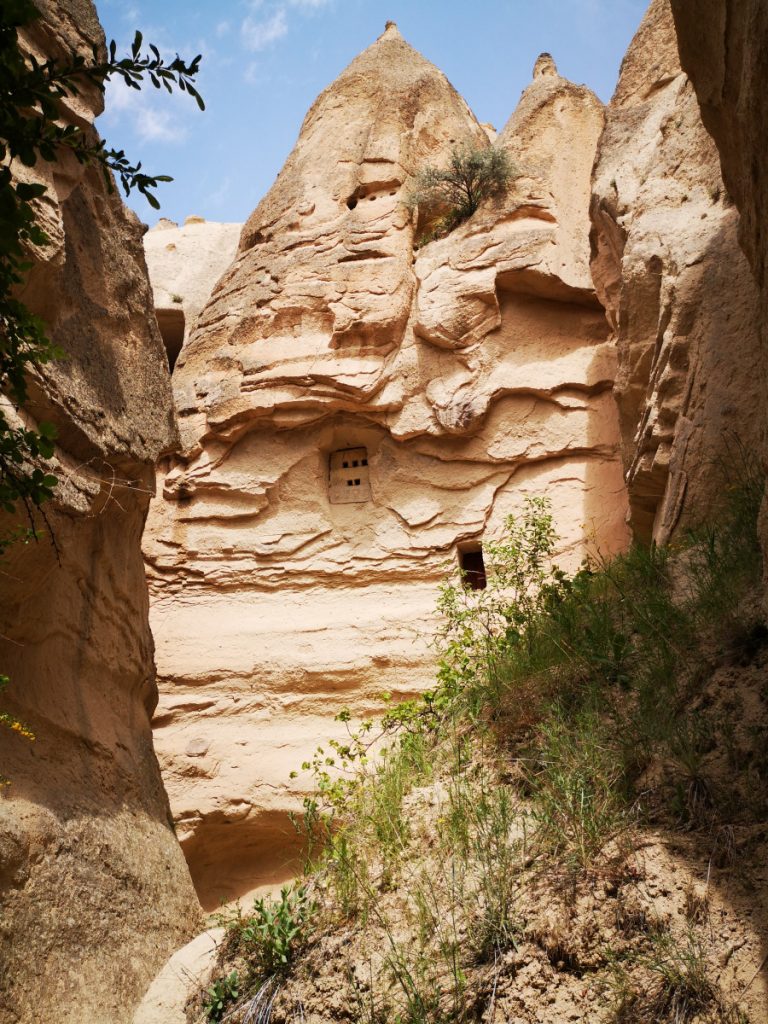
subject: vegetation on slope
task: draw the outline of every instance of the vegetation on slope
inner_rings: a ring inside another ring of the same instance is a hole
[[[252,915],[229,916],[222,962],[232,995],[220,1000],[221,978],[190,1011],[191,1019],[238,1021],[353,1021],[362,1024],[459,1024],[471,1021],[721,1022],[745,1024],[757,977],[721,979],[736,950],[754,941],[746,932],[730,945],[741,898],[749,903],[749,858],[765,839],[768,717],[768,631],[753,596],[762,571],[756,527],[762,480],[747,469],[713,526],[692,530],[671,549],[638,547],[610,562],[596,559],[570,577],[551,564],[555,538],[547,501],[532,498],[500,543],[487,546],[488,588],[475,593],[454,576],[441,589],[440,682],[424,698],[389,709],[380,725],[350,726],[350,742],[319,751],[309,765],[318,791],[306,800],[301,826],[307,839],[306,878],[275,901],[257,901]]]

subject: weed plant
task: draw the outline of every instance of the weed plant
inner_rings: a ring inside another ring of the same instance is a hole
[[[299,820],[318,902],[312,910],[314,929],[375,925],[389,947],[378,975],[383,991],[350,990],[360,1021],[459,1022],[468,1020],[467,973],[474,965],[494,963],[527,934],[517,895],[521,875],[531,864],[575,877],[592,872],[610,845],[621,858],[638,820],[660,815],[689,827],[727,828],[717,817],[718,791],[707,774],[707,754],[720,742],[733,760],[739,753],[727,725],[697,709],[693,699],[712,665],[724,655],[747,661],[768,635],[764,622],[748,617],[749,596],[761,573],[756,523],[763,481],[749,470],[718,512],[718,526],[691,529],[671,548],[635,546],[614,560],[594,557],[570,576],[553,564],[556,538],[548,501],[529,498],[519,518],[508,518],[503,538],[486,544],[487,588],[474,592],[457,570],[441,587],[438,601],[444,624],[438,637],[439,669],[436,687],[418,699],[389,706],[380,723],[353,724],[348,710],[338,716],[348,727],[347,741],[334,741],[303,765],[315,782]],[[655,983],[639,997],[624,974],[616,1004],[616,1021],[684,1021],[717,1002],[702,952],[693,939],[684,948],[654,933],[651,952],[641,965]],[[441,796],[437,813],[425,814],[414,791],[432,781]],[[257,932],[261,971],[275,968],[264,957],[264,930]],[[403,940],[403,903],[412,938]],[[396,889],[400,910],[385,897]],[[303,909],[300,933],[311,926]]]
[[[683,1024],[704,1019],[722,1024],[749,1024],[748,1019],[738,1007],[724,1000],[715,984],[711,981],[705,952],[701,942],[691,930],[683,939],[676,939],[669,931],[660,928],[650,932],[648,951],[632,958],[631,966],[640,972],[646,983],[640,987],[629,973],[626,964],[614,964],[610,1018],[611,1024]]]
[[[238,972],[233,971],[228,974],[214,980],[206,991],[203,1000],[203,1006],[206,1020],[213,1022],[218,1022],[222,1020],[227,1010],[238,998],[240,987]]]
[[[243,1024],[268,1024],[274,1000],[279,990],[281,981],[288,972],[296,956],[306,945],[316,908],[306,886],[283,886],[278,898],[268,897],[254,899],[252,911],[246,915],[238,906],[230,913],[219,914],[218,920],[228,933],[224,948],[225,959],[236,959],[244,968],[216,978],[203,997],[204,1020],[211,1021],[229,1020],[237,1011]]]

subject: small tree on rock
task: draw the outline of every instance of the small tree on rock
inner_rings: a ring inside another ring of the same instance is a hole
[[[517,174],[517,169],[504,150],[493,147],[481,149],[464,146],[453,147],[446,167],[426,167],[418,174],[407,202],[409,209],[419,208],[419,220],[427,229],[420,240],[422,244],[447,234],[474,213],[486,199],[503,193]]]

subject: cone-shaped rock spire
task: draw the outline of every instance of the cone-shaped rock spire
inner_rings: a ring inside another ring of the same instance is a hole
[[[279,877],[287,861],[288,812],[301,807],[289,772],[341,726],[332,722],[341,698],[355,716],[369,717],[372,697],[386,690],[404,696],[434,683],[433,653],[428,646],[437,582],[443,576],[446,556],[498,533],[523,492],[553,496],[555,518],[577,563],[583,553],[578,524],[588,523],[604,552],[614,549],[624,538],[622,501],[620,466],[613,449],[617,434],[612,395],[613,355],[585,267],[587,195],[572,211],[549,175],[545,157],[561,148],[578,170],[593,156],[601,109],[572,126],[567,82],[554,75],[539,77],[530,89],[555,85],[539,144],[531,129],[518,153],[522,176],[446,237],[415,248],[413,218],[404,204],[412,176],[425,166],[446,166],[454,144],[490,147],[488,136],[442,73],[412,49],[392,24],[312,105],[285,168],[242,232],[239,256],[217,286],[173,375],[186,454],[164,467],[163,500],[155,503],[145,536],[158,628],[157,659],[164,690],[157,743],[192,873],[207,908]],[[582,237],[572,246],[565,225],[582,222]],[[201,757],[193,780],[187,756]]]
[[[221,282],[180,362],[179,381],[194,380],[197,393],[204,391],[207,423],[216,430],[262,408],[271,413],[277,398],[281,405],[308,406],[307,388],[322,382],[323,401],[368,397],[382,387],[386,356],[401,344],[413,297],[413,235],[410,215],[403,205],[410,177],[426,164],[443,157],[453,144],[489,145],[486,134],[444,74],[406,43],[392,22],[376,42],[359,55],[318,98],[306,116],[296,144],[278,178],[243,228],[238,260]],[[185,443],[196,444],[200,428],[198,418],[185,433]],[[231,364],[232,344],[237,346],[238,360]]]

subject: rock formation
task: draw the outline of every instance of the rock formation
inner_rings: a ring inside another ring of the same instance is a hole
[[[742,455],[756,449],[766,386],[760,369],[758,305],[755,285],[737,239],[739,216],[723,184],[717,150],[702,124],[694,88],[680,66],[669,0],[653,0],[622,66],[618,87],[609,107],[595,167],[592,204],[594,281],[609,318],[617,345],[619,365],[616,387],[632,525],[636,536],[666,541],[680,522],[705,511],[728,477],[735,482],[743,471]]]
[[[235,257],[242,225],[210,223],[199,217],[189,216],[182,227],[163,217],[144,237],[144,248],[153,288],[155,310],[172,370],[185,340],[189,338],[196,325],[197,318],[210,297],[213,287]]]
[[[768,131],[768,7],[760,0],[672,0],[681,60],[695,87],[703,120],[717,147],[725,183],[740,212],[739,237],[761,293],[762,352],[755,354],[753,370],[765,396],[768,377],[768,184],[768,150],[765,141]],[[743,409],[743,415],[762,429],[762,456],[765,464],[768,457],[766,442],[767,423],[764,397],[760,405]],[[768,521],[763,519],[763,549],[768,555]]]
[[[3,729],[2,770],[12,781],[0,797],[0,1021],[28,1024],[45,1020],[115,1024],[126,1021],[161,963],[195,926],[200,911],[173,830],[152,742],[150,719],[157,698],[140,541],[158,454],[175,443],[176,434],[165,354],[153,317],[138,220],[105,187],[99,168],[86,169],[73,159],[54,164],[39,163],[29,174],[49,186],[39,216],[52,244],[35,252],[35,264],[22,298],[42,318],[67,358],[45,366],[34,380],[27,416],[52,421],[59,427],[54,469],[62,480],[55,500],[46,506],[50,529],[37,543],[13,545],[4,556],[1,603],[2,669],[13,681],[4,704],[35,731],[34,744]],[[64,59],[104,41],[92,3],[82,0],[65,4],[37,1],[45,20],[36,23],[26,43],[37,55]],[[95,90],[65,104],[64,115],[74,123],[89,126],[102,105]]]
[[[273,187],[243,227],[237,257],[218,283],[177,363],[173,380],[183,442],[182,455],[164,460],[162,494],[153,504],[145,540],[162,696],[156,720],[156,742],[180,838],[204,905],[210,907],[291,873],[289,812],[299,804],[288,774],[336,729],[332,716],[346,704],[356,716],[377,711],[383,690],[401,698],[431,684],[435,674],[431,645],[437,583],[457,557],[478,559],[482,539],[496,536],[526,495],[546,493],[552,500],[565,562],[578,563],[589,541],[610,552],[625,543],[623,483],[616,451],[618,432],[612,394],[614,355],[587,270],[589,174],[603,119],[602,105],[589,91],[564,81],[546,57],[496,145],[506,147],[519,170],[513,188],[445,238],[414,251],[417,227],[404,202],[415,174],[426,165],[444,162],[453,145],[490,146],[489,136],[442,74],[406,44],[393,25],[321,95],[308,113],[295,148]]]

